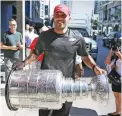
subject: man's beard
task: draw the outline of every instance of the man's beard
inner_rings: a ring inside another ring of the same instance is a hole
[[[65,24],[60,24],[56,23],[55,26],[56,29],[62,31],[60,30],[64,30],[66,26]]]
[[[56,29],[62,31],[60,30],[64,30],[66,26],[59,26],[61,27],[57,26]]]

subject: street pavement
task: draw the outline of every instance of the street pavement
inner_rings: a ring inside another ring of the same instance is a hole
[[[103,47],[103,42],[101,37],[99,37],[99,39],[98,37],[96,41],[98,45],[98,50],[97,61],[96,59],[97,66],[98,64],[101,68],[106,69],[104,62],[107,55],[108,55],[109,51],[109,49],[105,47]],[[87,67],[83,68],[85,69],[84,76],[83,77],[87,78],[95,76],[95,74],[92,70]]]
[[[115,102],[114,98],[113,93],[111,90],[111,86],[110,88],[110,91],[108,103],[106,105],[103,101],[102,103],[93,101],[90,96],[90,94],[88,98],[87,97],[83,97],[83,98],[79,100],[75,100],[73,103],[73,105],[70,112],[70,116],[98,116],[94,114],[98,114],[100,116],[105,116],[110,112],[114,112],[115,110]],[[7,108],[4,95],[3,92],[4,94],[4,86],[6,85],[2,84],[0,86],[1,90],[0,92],[2,91],[0,99],[0,116],[38,116],[38,111],[34,110],[35,111],[31,110],[20,109],[17,111],[11,111]],[[102,46],[102,40],[100,39],[97,40],[98,45],[98,49],[99,51],[97,59],[97,63],[101,68],[105,69],[104,61],[107,54],[108,54],[109,50],[106,48]],[[82,80],[85,80],[88,84],[94,75],[95,76],[94,72],[92,71],[86,67],[85,68],[85,74],[82,78]]]

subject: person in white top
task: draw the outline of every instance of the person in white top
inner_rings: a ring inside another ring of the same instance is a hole
[[[39,33],[44,32],[42,31],[46,31],[50,29],[49,26],[49,22],[48,21],[44,21],[46,22],[42,25],[44,26],[39,30]]]
[[[26,57],[29,56],[30,52],[30,46],[33,40],[39,36],[35,33],[34,32],[34,28],[35,27],[31,26],[30,25],[29,32],[25,37],[27,38],[25,38],[26,46]]]
[[[27,24],[25,26],[25,57],[27,57],[28,50],[27,45],[26,39],[27,41],[29,37],[29,30],[30,26],[31,25]]]
[[[80,56],[76,54],[75,65],[75,78],[78,79],[83,75],[84,75],[84,69],[82,65],[82,60]]]
[[[28,24],[26,24],[25,28],[25,32],[29,32],[30,25]]]
[[[27,36],[28,38],[29,32],[30,25],[28,24],[26,24],[25,29],[25,40]]]
[[[39,31],[40,34],[41,32],[49,30],[49,28],[48,27],[44,25]]]
[[[114,51],[111,49],[107,57],[106,58],[105,63],[107,66],[107,70],[109,74],[111,70],[115,67],[116,70],[118,74],[122,77],[121,67],[122,65],[122,55],[121,51],[117,50],[118,51]],[[122,112],[121,107],[121,83],[120,85],[116,85],[112,83],[112,91],[114,92],[115,100],[116,107],[116,111],[112,113],[108,113],[109,116],[120,116],[121,114],[121,110]],[[114,65],[115,59],[112,59],[113,54],[117,57],[116,64],[117,65]]]
[[[34,32],[34,27],[32,26],[30,26],[29,31],[29,38],[31,41],[31,42],[36,38],[39,36],[35,33]]]

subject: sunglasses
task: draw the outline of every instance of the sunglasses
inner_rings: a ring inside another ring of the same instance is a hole
[[[16,26],[16,24],[10,24],[10,26]]]

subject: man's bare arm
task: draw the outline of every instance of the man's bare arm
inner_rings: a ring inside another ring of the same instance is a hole
[[[82,57],[83,62],[90,68],[94,70],[93,71],[97,74],[95,75],[106,74],[105,70],[102,69],[98,66],[97,65],[93,59],[89,54],[88,56]]]
[[[0,43],[0,49],[9,50],[17,50],[18,48],[19,47],[13,46],[7,46],[2,43]]]
[[[92,69],[94,65],[95,66],[96,65],[95,60],[94,62],[93,58],[89,55],[87,56],[82,57],[83,62],[87,65],[85,66],[87,66]]]
[[[30,55],[24,60],[25,64],[25,65],[30,64],[37,59],[37,57],[34,53],[30,53]]]

